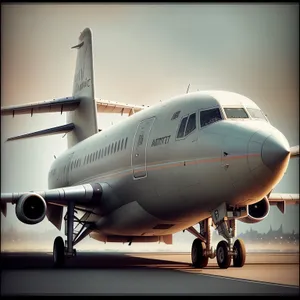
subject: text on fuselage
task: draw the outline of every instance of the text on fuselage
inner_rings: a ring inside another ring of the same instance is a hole
[[[164,144],[168,144],[170,139],[171,135],[167,136],[166,136],[155,139],[153,139],[151,146],[152,147],[158,146]]]

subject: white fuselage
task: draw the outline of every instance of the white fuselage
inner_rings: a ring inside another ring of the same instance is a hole
[[[279,166],[272,165],[273,161],[265,163],[267,158],[273,156],[269,139],[289,150],[289,146],[284,136],[265,119],[243,118],[226,118],[225,108],[259,109],[257,105],[246,97],[231,92],[198,92],[184,95],[148,108],[109,128],[92,136],[69,149],[54,161],[49,174],[49,189],[95,182],[101,183],[104,189],[103,199],[99,202],[99,207],[94,208],[95,216],[90,218],[97,223],[97,228],[106,235],[157,236],[171,234],[191,226],[210,215],[211,211],[224,202],[234,206],[243,206],[259,201],[272,190],[282,177],[287,167],[288,160]],[[219,108],[222,119],[205,126],[200,125],[214,108]],[[192,121],[186,126],[192,131],[185,136],[177,138],[180,125],[184,117],[189,115]],[[195,113],[195,123],[192,122],[193,114]]]

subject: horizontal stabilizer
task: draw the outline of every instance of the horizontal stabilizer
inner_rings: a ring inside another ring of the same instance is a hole
[[[95,99],[96,101],[97,108],[97,112],[108,113],[121,113],[122,116],[123,114],[123,113],[131,115],[142,110],[150,106],[128,104],[112,101],[105,100],[99,99]]]
[[[68,111],[72,111],[76,109],[80,103],[80,99],[76,99],[73,97],[67,97],[63,98],[59,98],[55,99],[32,103],[28,103],[23,105],[19,105],[6,107],[1,107],[1,115],[11,115],[13,116],[23,114],[31,114],[31,117],[35,113],[41,113],[60,112],[60,113]]]
[[[72,131],[75,127],[76,126],[72,123],[68,124],[51,128],[42,130],[35,132],[21,135],[9,138],[7,141],[11,141],[16,140],[28,138],[45,136],[50,135],[66,133]]]

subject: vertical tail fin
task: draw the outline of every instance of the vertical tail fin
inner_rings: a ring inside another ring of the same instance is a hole
[[[92,34],[91,29],[87,28],[80,34],[78,44],[72,48],[77,49],[77,57],[72,96],[81,100],[78,108],[74,111],[67,113],[67,123],[74,123],[75,129],[68,134],[68,147],[70,147],[98,132],[97,113],[96,104],[94,94],[94,80],[92,38]]]

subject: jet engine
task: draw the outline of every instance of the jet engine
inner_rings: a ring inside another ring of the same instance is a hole
[[[42,221],[46,215],[47,205],[44,199],[40,195],[32,193],[28,193],[30,194],[25,194],[17,201],[15,209],[16,215],[18,219],[22,222],[26,224],[36,224]]]
[[[270,205],[268,200],[267,197],[264,197],[263,199],[258,202],[247,206],[247,217],[245,217],[238,220],[244,223],[251,223],[249,224],[257,223],[261,221],[266,218],[270,210]]]

